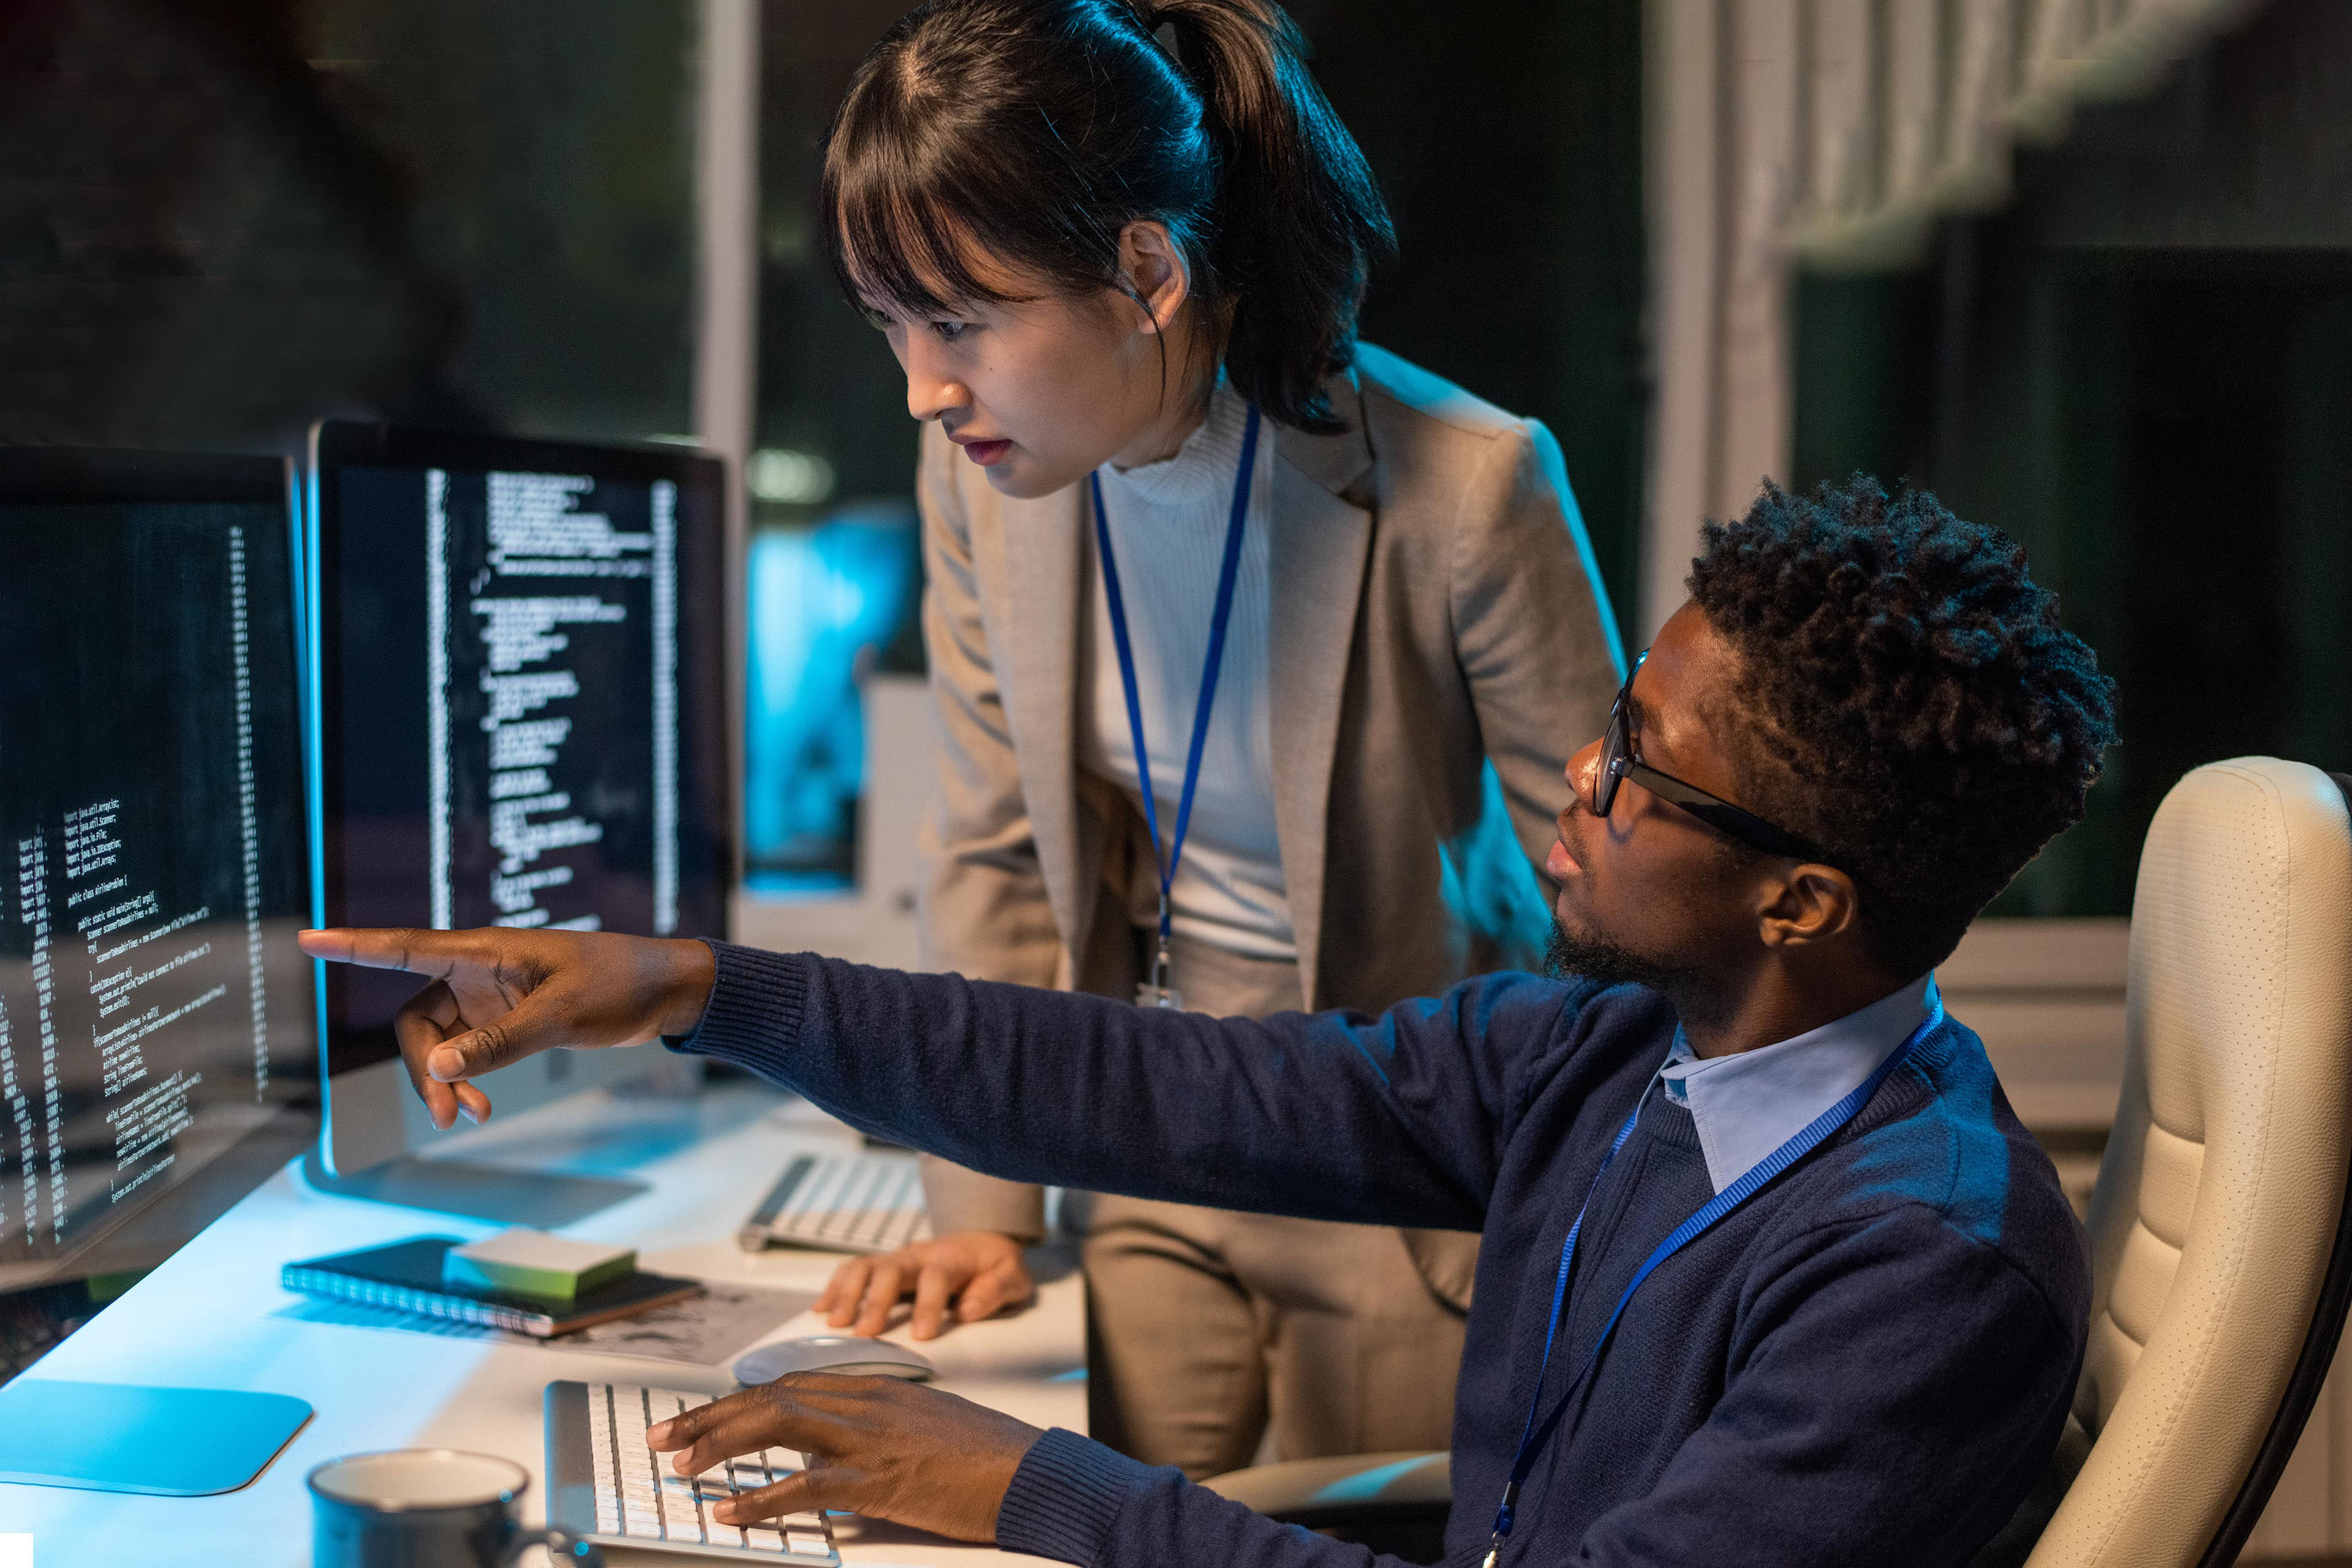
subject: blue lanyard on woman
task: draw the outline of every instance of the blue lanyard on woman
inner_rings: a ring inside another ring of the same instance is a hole
[[[1171,893],[1188,828],[1206,741],[1235,585],[1260,424],[1260,410],[1249,405],[1205,660],[1172,844],[1162,851],[1135,668],[1098,472],[1090,475],[1098,551],[1146,816],[1157,863],[1160,889],[1157,951],[1149,984],[1138,984],[1138,1003],[1181,1009],[1182,998],[1167,985],[1171,929]]]
[[[1634,1292],[1657,1267],[1848,1123],[1945,1016],[1939,998],[1930,1014],[1863,1083],[1711,1199],[1658,1244],[1624,1289],[1578,1375],[1563,1397],[1563,1413],[1582,1389]],[[1602,1177],[1633,1131],[1648,1090],[1644,1093],[1614,1137],[1563,1244],[1536,1386],[1482,1568],[1494,1568],[1499,1552],[1513,1531],[1517,1495],[1542,1445],[1536,1429],[1546,1377],[1583,1217]]]

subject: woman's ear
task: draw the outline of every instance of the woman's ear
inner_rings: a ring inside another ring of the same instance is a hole
[[[1120,272],[1129,300],[1139,311],[1139,329],[1160,333],[1170,330],[1190,295],[1189,264],[1165,226],[1155,220],[1136,220],[1127,225],[1120,237]]]

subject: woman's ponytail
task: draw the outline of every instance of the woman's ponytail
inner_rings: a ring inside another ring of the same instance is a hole
[[[1223,164],[1210,241],[1213,266],[1235,300],[1226,348],[1227,371],[1238,389],[1289,424],[1319,430],[1335,427],[1321,384],[1353,360],[1356,321],[1370,267],[1393,247],[1393,228],[1369,164],[1313,79],[1304,61],[1302,41],[1287,15],[1265,0],[1160,0],[1143,14],[1148,26],[1171,30],[1181,64],[1202,93],[1208,126]]]
[[[1223,363],[1234,387],[1278,422],[1314,432],[1339,429],[1323,383],[1353,361],[1356,318],[1370,265],[1393,245],[1392,227],[1366,162],[1307,70],[1297,31],[1272,0],[927,0],[887,33],[858,69],[826,140],[819,216],[835,270],[849,294],[923,314],[959,300],[996,299],[972,268],[968,246],[1075,291],[1121,288],[1118,237],[1131,221],[1159,220],[1186,254],[1200,307],[1228,321]],[[1163,26],[1176,43],[1173,56],[1154,37]]]

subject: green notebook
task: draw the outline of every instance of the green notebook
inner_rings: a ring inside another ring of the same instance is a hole
[[[286,1264],[281,1270],[281,1284],[288,1289],[316,1297],[352,1301],[447,1320],[496,1327],[544,1338],[635,1314],[698,1295],[705,1289],[699,1280],[640,1272],[583,1294],[567,1305],[523,1295],[448,1285],[443,1272],[446,1255],[461,1242],[453,1237],[421,1237],[392,1245]]]
[[[636,1258],[635,1248],[570,1239],[536,1229],[515,1227],[484,1239],[451,1248],[444,1261],[444,1283],[463,1288],[528,1296],[568,1306],[579,1297],[635,1273]]]

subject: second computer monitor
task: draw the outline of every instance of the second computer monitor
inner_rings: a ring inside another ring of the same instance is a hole
[[[455,929],[490,925],[721,937],[732,877],[732,795],[728,764],[723,466],[685,450],[580,445],[331,421],[313,437],[317,846],[322,923]],[[331,1089],[325,1163],[343,1174],[414,1150],[429,1137],[398,1064],[391,1019],[419,983],[410,976],[327,967],[321,990]],[[500,1111],[635,1071],[649,1047],[520,1064],[485,1081]]]

